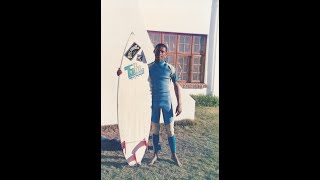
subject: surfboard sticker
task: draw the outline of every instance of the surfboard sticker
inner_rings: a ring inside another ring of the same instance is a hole
[[[131,64],[127,66],[124,67],[124,70],[127,71],[128,75],[128,78],[131,79],[138,77],[140,75],[144,74],[144,68],[143,68],[139,65],[136,63],[132,63],[134,64]]]
[[[125,52],[125,57],[126,57],[130,60],[132,60],[134,57],[138,52],[141,48],[138,44],[134,42],[130,47],[126,53]]]
[[[141,51],[141,55],[139,54],[137,55],[137,59],[135,60],[145,63],[147,63],[143,50]]]

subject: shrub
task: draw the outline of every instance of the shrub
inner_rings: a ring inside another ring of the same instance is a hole
[[[219,98],[218,96],[206,95],[191,95],[191,97],[195,100],[196,104],[196,106],[200,106],[213,107],[219,107]]]

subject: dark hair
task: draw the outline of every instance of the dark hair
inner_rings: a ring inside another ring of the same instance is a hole
[[[160,43],[156,45],[153,52],[155,53],[156,49],[160,48],[161,47],[165,47],[167,52],[168,48],[167,47],[165,44],[161,43]]]

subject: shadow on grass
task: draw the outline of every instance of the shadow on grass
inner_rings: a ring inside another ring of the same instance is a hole
[[[117,168],[121,168],[129,165],[128,164],[127,162],[115,162],[109,161],[111,162],[108,161],[106,162],[101,162],[102,167],[103,166],[106,166],[111,167],[112,166]]]
[[[120,156],[111,156],[101,155],[101,159],[112,159],[116,160],[120,159],[124,159],[124,157]]]
[[[154,165],[150,165],[153,166],[158,163],[167,162],[167,163],[175,165],[175,162],[173,160],[169,159],[164,159],[160,157],[156,160],[156,161]],[[143,158],[142,163],[144,163],[148,165],[149,163],[150,161],[151,163],[152,158]]]
[[[128,165],[123,156],[113,156],[101,155],[101,159],[104,161],[101,162],[101,166],[105,166],[112,167],[120,168],[125,166]]]
[[[102,138],[101,141],[101,151],[122,151],[121,145],[119,140],[117,139],[112,139]]]
[[[101,151],[122,151],[122,146],[121,148],[120,140],[116,138],[114,139],[109,139],[105,137],[102,136],[101,139]],[[153,146],[148,146],[149,151],[150,150],[153,150]]]
[[[158,161],[161,162],[166,162],[170,164],[174,164],[175,166],[175,162],[172,160],[159,158]]]

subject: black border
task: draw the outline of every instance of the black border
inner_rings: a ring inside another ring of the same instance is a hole
[[[9,51],[4,52],[8,54],[4,61],[3,69],[7,70],[5,78],[7,84],[1,84],[8,89],[5,94],[6,98],[6,107],[12,109],[7,111],[7,117],[2,126],[2,135],[6,140],[2,145],[4,151],[2,161],[8,170],[12,168],[12,172],[4,170],[10,177],[15,176],[34,179],[100,179],[101,173],[100,143],[101,119],[101,1],[51,2],[16,2],[10,6],[6,6],[7,12],[6,24],[2,24],[8,30],[3,34],[6,38],[6,48],[13,48]]]

